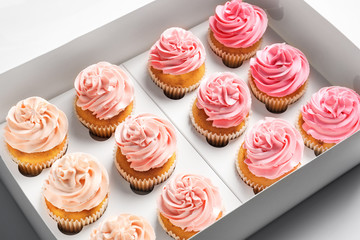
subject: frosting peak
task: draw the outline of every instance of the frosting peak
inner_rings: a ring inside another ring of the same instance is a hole
[[[224,45],[231,48],[246,48],[251,46],[255,43],[260,40],[266,30],[268,21],[266,13],[259,7],[246,3],[242,2],[242,0],[233,0],[225,3],[225,5],[218,5],[215,11],[215,15],[209,18],[209,22],[210,28],[217,40]]]
[[[150,55],[149,64],[156,69],[162,70],[164,74],[169,74],[178,75],[188,73],[197,69],[204,63],[205,59],[205,50],[203,45],[199,39],[189,31],[177,27],[173,27],[164,31],[157,42],[153,45],[150,51]]]
[[[120,67],[106,62],[99,62],[88,67],[81,71],[76,78],[74,83],[78,99],[76,104],[84,110],[89,110],[99,119],[109,119],[115,116],[125,109],[133,100],[134,94],[133,84],[130,79]]]
[[[213,121],[213,126],[220,128],[227,128],[239,125],[247,116],[249,113],[251,105],[251,97],[249,89],[245,82],[236,75],[229,72],[222,73],[215,73],[210,76],[207,81],[203,81],[200,86],[197,95],[197,107],[200,109],[204,109],[209,121]]]
[[[277,43],[265,47],[265,49],[257,51],[256,56],[250,59],[250,72],[254,80],[256,87],[261,91],[272,97],[283,97],[293,93],[303,85],[309,76],[310,69],[309,64],[304,54],[299,50],[291,46],[284,43]]]
[[[59,145],[64,139],[68,130],[68,121],[66,115],[54,105],[39,97],[30,97],[19,102],[9,110],[6,120],[7,124],[5,128],[5,135],[4,133],[5,140],[10,146],[23,152],[30,153],[47,151]]]
[[[43,194],[47,201],[56,207],[69,212],[79,212],[83,210],[89,210],[99,205],[105,198],[109,191],[109,179],[105,168],[97,162],[93,156],[83,153],[72,153],[64,155],[60,160],[58,160],[52,165],[48,179],[45,181]]]
[[[115,140],[120,149],[122,154],[126,156],[128,162],[130,162],[130,167],[138,171],[147,171],[153,168],[157,168],[163,166],[174,153],[176,150],[176,140],[175,129],[171,123],[152,114],[146,113],[135,116],[130,116],[118,126],[115,132]]]
[[[200,231],[215,222],[222,210],[222,201],[218,189],[212,185],[211,181],[203,176],[192,174],[179,174],[172,178],[164,187],[158,201],[159,212],[165,217],[169,219],[171,223],[187,231]]]
[[[360,96],[354,91],[345,87],[334,86],[330,87],[324,87],[314,94],[312,96],[310,101],[301,108],[301,112],[304,123],[302,127],[307,133],[317,139],[327,143],[338,143],[351,135],[360,129]]]
[[[304,146],[302,138],[299,132],[285,120],[268,117],[256,123],[250,131],[246,134],[245,139],[244,147],[246,150],[246,158],[244,162],[246,163],[249,169],[254,175],[271,179],[275,179],[290,171],[300,163],[303,155]]]

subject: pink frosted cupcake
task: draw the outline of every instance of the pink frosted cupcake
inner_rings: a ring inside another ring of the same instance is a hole
[[[151,47],[148,68],[149,72],[152,79],[164,92],[166,96],[172,99],[180,99],[187,93],[197,88],[201,79],[205,73],[205,50],[203,45],[198,38],[189,31],[177,27],[173,27],[164,31],[157,42]]]
[[[240,149],[238,155],[236,162],[236,166],[239,174],[245,183],[252,187],[255,193],[259,192],[271,185],[292,172],[298,168],[302,159],[304,147],[303,140],[299,132],[285,120],[267,117],[263,120],[257,122],[245,136],[245,140]]]
[[[205,136],[208,142],[215,147],[222,147],[228,144],[229,141],[238,137],[245,131],[249,117],[251,105],[251,98],[250,91],[246,83],[233,73],[227,72],[220,73],[220,72],[211,75],[207,80],[202,82],[198,91],[196,100],[193,103],[190,115],[192,123],[198,132]]]
[[[138,240],[155,240],[156,238],[154,230],[145,218],[139,216],[128,214],[122,214],[115,217],[111,217],[102,222],[97,228],[93,229],[92,234],[91,232],[90,240],[112,240],[110,239],[119,240],[131,240],[129,239]]]
[[[171,123],[152,114],[144,113],[137,116],[131,116],[118,126],[115,133],[116,146],[115,153],[115,164],[119,172],[130,184],[133,189],[143,191],[151,191],[155,185],[165,181],[171,174],[175,167],[176,161],[176,140],[175,129]]]
[[[79,73],[75,80],[76,97],[75,106],[76,113],[82,124],[89,128],[90,132],[100,137],[110,137],[115,130],[117,125],[124,120],[127,116],[131,114],[133,107],[134,93],[134,89],[132,81],[120,67],[106,62],[99,62],[88,67]]]
[[[104,213],[108,204],[109,184],[109,179],[106,169],[91,155],[84,153],[72,153],[66,155],[62,158],[54,163],[50,170],[49,176],[45,182],[43,189],[43,196],[46,208],[49,214],[58,224],[59,229],[64,232],[75,233],[81,231],[82,227],[95,221]]]
[[[258,7],[247,3],[242,2],[242,0],[233,0],[225,3],[225,5],[216,6],[215,15],[209,18],[209,23],[210,27],[208,35],[208,41],[213,52],[221,57],[224,64],[229,67],[235,68],[241,66],[242,62],[252,57],[260,46],[261,40],[267,27],[268,20],[265,11]]]
[[[305,93],[310,70],[309,64],[304,54],[299,50],[291,46],[284,43],[279,43],[266,46],[264,50],[261,50],[256,53],[256,57],[253,57],[250,61],[249,84],[255,97],[265,104],[267,109],[271,112],[276,113],[280,113],[285,111],[289,105],[295,102]]]
[[[12,158],[19,166],[19,170],[23,175],[35,176],[41,173],[42,170],[51,166],[53,162],[62,157],[66,151],[68,144],[68,140],[67,136],[68,130],[68,120],[65,114],[54,105],[39,97],[30,97],[19,102],[9,110],[6,120],[6,125],[4,129],[4,136],[7,148]]]
[[[303,137],[306,146],[314,150],[317,155],[322,153],[353,134],[360,129],[360,96],[353,90],[345,87],[333,86],[331,87],[324,87],[314,94],[312,95],[311,99],[307,104],[303,105],[297,122],[297,126]]]
[[[160,224],[169,235],[176,239],[188,239],[200,231],[212,224],[217,220],[223,216],[223,204],[218,189],[213,185],[209,179],[199,175],[191,174],[178,174],[177,176],[173,177],[167,185],[163,189],[158,201],[158,216]]]

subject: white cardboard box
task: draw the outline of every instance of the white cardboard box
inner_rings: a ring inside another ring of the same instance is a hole
[[[232,171],[228,162],[225,168],[221,169],[219,163],[204,153],[204,149],[209,148],[199,136],[193,137],[190,124],[187,131],[176,119],[170,107],[177,106],[182,107],[192,100],[190,93],[182,100],[174,101],[166,99],[152,83],[147,84],[143,67],[146,54],[137,55],[148,50],[165,28],[172,26],[179,26],[192,29],[206,45],[203,36],[207,18],[213,14],[216,5],[222,2],[201,0],[193,1],[172,1],[158,0],[141,8],[42,56],[0,75],[0,79],[11,83],[0,89],[0,96],[7,96],[0,108],[0,119],[3,121],[9,108],[19,100],[32,95],[39,95],[53,101],[61,106],[68,106],[74,78],[81,69],[95,62],[103,60],[123,65],[137,81],[136,87],[142,86],[138,92],[147,92],[146,100],[153,99],[151,111],[166,115],[181,132],[182,146],[189,149],[196,158],[205,159],[200,164],[206,173],[220,185],[224,195],[228,215],[195,237],[199,239],[222,239],[226,233],[226,239],[237,239],[246,237],[348,170],[360,162],[355,153],[356,147],[360,141],[359,133],[344,141],[326,153],[314,159],[310,152],[306,153],[308,163],[292,174],[254,197],[249,188],[243,185],[240,180],[236,183],[236,174],[221,171]],[[301,0],[281,1],[254,0],[250,2],[260,6],[267,10],[271,29],[266,33],[269,43],[282,39],[302,50],[308,58],[313,68],[311,77],[317,81],[312,91],[326,84],[347,86],[360,92],[360,75],[356,65],[360,60],[360,50],[308,5]],[[53,222],[36,202],[37,195],[32,195],[24,190],[33,186],[24,186],[23,177],[16,172],[16,167],[2,151],[2,159],[0,167],[2,179],[34,226],[41,237],[48,239],[61,236],[57,234]],[[224,66],[216,63],[216,58],[211,57],[207,46],[207,63],[213,71],[227,70]],[[237,146],[241,143],[240,139],[220,151],[235,156]],[[241,75],[245,75],[247,66],[245,65],[236,70]],[[88,228],[75,238],[83,238],[89,232]],[[253,108],[262,108],[262,104],[253,104]],[[294,114],[300,105],[291,108]],[[80,144],[73,147],[81,149]],[[342,47],[333,48],[334,44]],[[290,113],[285,116],[291,119]],[[64,235],[67,239],[75,239]],[[26,87],[19,88],[19,84]],[[84,130],[80,135],[84,137]]]

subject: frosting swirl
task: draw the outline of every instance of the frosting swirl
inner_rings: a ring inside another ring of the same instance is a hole
[[[155,233],[152,227],[147,220],[142,217],[128,214],[122,214],[115,217],[111,217],[102,222],[99,226],[92,231],[90,238],[92,240],[151,240],[155,240]]]
[[[49,176],[45,182],[43,194],[47,201],[56,207],[69,212],[79,212],[83,210],[89,210],[99,205],[105,198],[109,191],[109,179],[106,169],[100,164],[96,160],[93,156],[85,153],[72,153],[66,155],[52,165]]]
[[[157,168],[163,166],[174,153],[176,150],[176,140],[175,129],[171,123],[152,114],[144,113],[137,116],[130,116],[118,126],[115,132],[115,139],[117,144],[120,149],[122,154],[126,156],[128,162],[130,162],[130,167],[137,171],[147,171],[153,168]]]
[[[246,48],[251,46],[255,43],[260,40],[266,30],[268,21],[267,16],[263,9],[247,3],[242,2],[242,0],[233,0],[225,3],[225,5],[218,5],[215,11],[215,15],[209,18],[209,22],[210,28],[213,33],[215,38],[221,43],[227,47],[234,48]]]
[[[68,131],[68,120],[65,114],[54,105],[39,97],[30,97],[20,101],[10,109],[6,118],[7,123],[4,134],[5,140],[10,146],[25,153],[44,152],[53,148],[60,144],[64,139]]]
[[[251,105],[251,97],[249,89],[245,82],[236,75],[229,72],[225,72],[223,73],[215,73],[210,76],[207,81],[203,81],[200,86],[197,95],[197,106],[199,109],[203,109],[208,117],[207,120],[212,122],[212,126],[220,128],[227,128],[239,125],[246,117],[249,113]]]
[[[204,47],[200,40],[194,35],[189,31],[177,27],[173,27],[166,30],[161,34],[160,38],[152,47],[150,51],[150,55],[149,64],[156,69],[162,70],[164,74],[168,74],[177,75],[188,73],[197,69],[204,63],[206,54]]]
[[[302,106],[301,111],[302,117],[304,121],[302,128],[310,135],[317,139],[327,143],[338,143],[351,135],[360,129],[360,96],[353,90],[345,87],[333,86],[331,87],[325,87],[320,89],[319,91],[312,95],[311,100],[306,104]]]
[[[158,202],[159,212],[165,217],[169,219],[171,223],[187,231],[200,231],[202,230],[216,221],[222,211],[222,201],[218,189],[212,185],[211,181],[203,176],[192,174],[179,174],[174,177],[164,186]]]
[[[275,179],[290,171],[300,163],[303,155],[304,146],[302,138],[297,129],[290,125],[287,121],[280,119],[268,117],[256,123],[250,131],[246,134],[245,139],[244,147],[246,150],[246,158],[244,162],[246,163],[249,169],[254,175],[271,179]]]
[[[299,50],[291,46],[284,43],[280,43],[267,46],[262,50],[257,51],[256,56],[250,59],[250,72],[254,80],[256,87],[261,91],[272,97],[281,97],[289,95],[293,93],[303,85],[309,76],[310,69],[309,64],[304,54]]]
[[[74,84],[78,98],[77,103],[76,104],[84,110],[89,110],[99,119],[109,119],[117,115],[122,111],[133,101],[134,95],[134,88],[131,80],[120,67],[106,62],[99,62],[88,67],[81,71],[76,78]]]

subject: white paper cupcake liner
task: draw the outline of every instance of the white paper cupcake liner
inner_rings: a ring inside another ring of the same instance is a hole
[[[114,154],[114,162],[117,169],[120,174],[125,180],[129,182],[132,187],[136,190],[143,191],[151,191],[154,187],[154,186],[163,182],[168,179],[174,170],[176,165],[176,159],[168,171],[159,176],[153,178],[145,179],[139,179],[135,177],[132,176],[123,170],[118,163],[116,158],[116,154],[118,146],[115,143]]]
[[[158,220],[163,229],[165,230],[167,234],[171,236],[173,238],[177,240],[187,240],[186,238],[182,238],[178,236],[170,230],[167,229],[164,224],[160,216],[160,212],[158,210],[157,217],[158,215]]]

